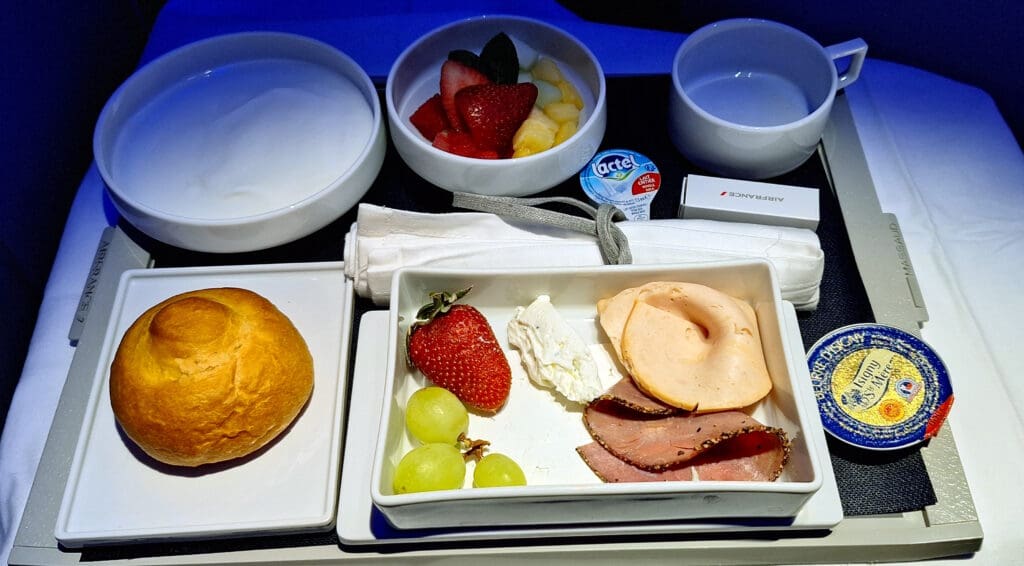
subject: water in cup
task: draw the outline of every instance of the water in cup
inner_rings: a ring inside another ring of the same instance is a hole
[[[776,74],[761,72],[731,72],[702,78],[686,87],[687,93],[696,105],[718,118],[741,125],[761,127],[777,126],[797,121],[805,117],[814,109],[803,90],[793,82]]]

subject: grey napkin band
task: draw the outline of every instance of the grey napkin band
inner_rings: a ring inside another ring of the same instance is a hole
[[[625,213],[610,204],[603,204],[596,208],[578,200],[567,197],[557,197],[527,198],[480,195],[462,192],[454,192],[453,207],[495,214],[500,216],[547,224],[591,235],[597,238],[603,259],[606,264],[630,264],[632,259],[627,236],[613,222],[626,219]],[[560,203],[574,206],[586,212],[592,219],[588,219],[536,207],[548,203]]]

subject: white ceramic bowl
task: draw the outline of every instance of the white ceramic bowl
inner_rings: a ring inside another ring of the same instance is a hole
[[[376,507],[398,528],[426,528],[764,517],[792,517],[822,485],[823,472],[810,427],[821,427],[810,392],[796,384],[796,364],[806,364],[802,351],[791,351],[786,327],[776,275],[771,265],[763,260],[738,260],[681,265],[497,270],[482,271],[405,268],[395,274],[391,307],[388,363],[380,429],[372,471],[371,498]],[[529,305],[538,295],[548,294],[555,308],[588,345],[607,345],[602,350],[612,352],[597,318],[596,302],[623,289],[654,281],[687,281],[707,284],[748,302],[755,310],[773,390],[748,411],[763,424],[785,429],[792,443],[791,459],[776,482],[688,482],[602,483],[575,452],[575,447],[592,442],[582,422],[582,407],[563,404],[548,390],[532,385],[507,341],[506,327],[516,307]],[[468,437],[491,441],[490,451],[507,454],[518,462],[527,476],[527,487],[472,488],[472,467],[468,471],[464,489],[395,495],[392,488],[393,471],[401,457],[415,446],[405,429],[403,413],[408,396],[427,383],[421,373],[408,367],[404,350],[404,334],[430,291],[460,289],[473,285],[472,291],[460,301],[477,307],[488,320],[512,367],[513,381],[509,401],[494,417],[470,414]]]
[[[101,113],[94,134],[94,157],[115,207],[126,220],[152,238],[185,249],[219,253],[253,251],[291,242],[324,227],[354,206],[377,178],[387,146],[378,94],[368,75],[349,56],[326,44],[300,35],[266,32],[222,35],[192,43],[165,54],[139,69],[114,92]]]
[[[480,16],[451,23],[427,33],[403,51],[392,66],[386,84],[386,103],[391,137],[398,152],[412,170],[431,183],[447,190],[487,195],[520,196],[535,194],[554,186],[577,174],[595,154],[603,139],[607,122],[605,77],[600,63],[588,48],[565,31],[538,20],[511,16]],[[584,101],[578,131],[570,139],[542,153],[520,158],[494,160],[470,158],[452,154],[434,147],[409,121],[409,116],[425,101],[439,90],[440,69],[450,50],[467,49],[477,53],[492,36],[503,31],[557,62],[564,76],[573,82]]]

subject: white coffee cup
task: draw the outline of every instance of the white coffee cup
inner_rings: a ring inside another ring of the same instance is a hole
[[[780,23],[758,19],[729,19],[707,25],[690,34],[679,47],[673,61],[669,113],[671,138],[677,149],[695,165],[724,176],[757,180],[778,176],[799,167],[815,151],[838,91],[857,80],[867,51],[867,44],[859,38],[825,48],[801,31]],[[847,69],[841,75],[837,70],[837,60],[850,57]]]

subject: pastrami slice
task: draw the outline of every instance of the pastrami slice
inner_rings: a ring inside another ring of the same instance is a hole
[[[576,451],[596,475],[606,483],[669,481],[691,481],[693,477],[693,468],[688,465],[657,472],[644,470],[631,465],[619,459],[595,441],[577,448]]]
[[[584,422],[593,439],[611,454],[625,463],[646,471],[655,472],[676,467],[701,456],[700,464],[708,467],[706,473],[697,472],[701,479],[723,479],[749,481],[771,481],[778,478],[788,458],[790,444],[784,430],[765,426],[746,413],[735,411],[701,414],[681,413],[669,416],[653,416],[635,412],[611,401],[596,401],[588,406],[584,413]]]
[[[599,400],[612,402],[637,412],[645,414],[666,416],[680,412],[682,410],[648,396],[639,389],[629,376],[622,379],[597,398]]]
[[[689,462],[694,468],[699,479],[703,481],[775,481],[780,475],[789,457],[790,445],[784,432],[778,429],[767,427],[763,430],[753,430],[736,435],[714,446]]]

